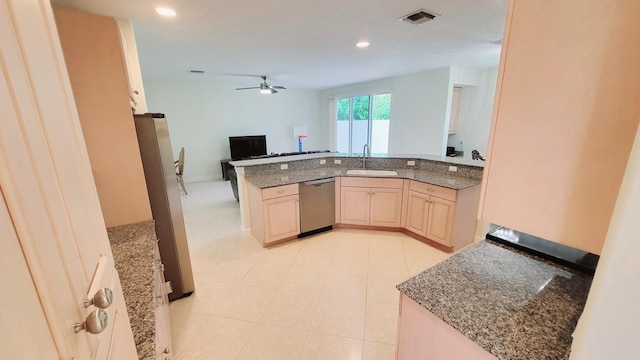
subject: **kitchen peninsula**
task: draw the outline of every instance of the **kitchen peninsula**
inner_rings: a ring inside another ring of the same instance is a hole
[[[568,359],[572,340],[572,334],[583,310],[592,280],[592,276],[542,259],[486,239],[467,248],[445,261],[430,268],[397,286],[401,293],[397,348],[397,359],[438,358],[461,359]]]
[[[480,162],[471,164],[461,159],[426,156],[375,156],[366,158],[323,153],[276,157],[232,162],[238,176],[238,185],[243,228],[250,229],[263,246],[268,246],[297,237],[299,233],[298,183],[335,177],[335,225],[342,226],[405,232],[413,237],[446,251],[454,251],[473,242],[476,228],[476,212],[483,169]],[[270,211],[278,211],[279,216],[269,216]]]

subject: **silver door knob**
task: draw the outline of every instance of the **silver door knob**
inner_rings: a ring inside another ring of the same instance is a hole
[[[88,315],[83,323],[78,323],[74,324],[74,332],[77,333],[84,330],[92,334],[98,334],[105,330],[108,324],[108,316],[106,311],[102,309],[96,309]]]
[[[93,298],[84,300],[84,306],[87,307],[93,305],[98,308],[104,309],[109,307],[112,303],[113,297],[112,291],[108,288],[101,288],[94,294]]]

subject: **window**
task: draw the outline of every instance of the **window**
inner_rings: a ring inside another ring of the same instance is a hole
[[[338,99],[336,103],[337,121],[336,127],[337,141],[336,140],[338,153],[358,154],[362,153],[364,145],[368,144],[372,153],[385,154],[388,152],[388,146],[391,93],[385,93],[383,94],[357,96]]]

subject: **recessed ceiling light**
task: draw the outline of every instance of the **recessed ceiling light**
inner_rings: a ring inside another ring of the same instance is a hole
[[[163,16],[171,17],[176,16],[176,12],[172,9],[168,8],[158,7],[155,9],[157,13]]]
[[[362,41],[360,42],[359,42],[355,45],[359,48],[365,48],[369,46],[370,44],[370,43],[366,41]]]

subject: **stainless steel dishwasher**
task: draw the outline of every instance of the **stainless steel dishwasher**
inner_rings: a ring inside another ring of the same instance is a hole
[[[323,179],[305,182],[299,184],[300,218],[300,237],[332,229],[335,219],[335,178],[327,178]]]

